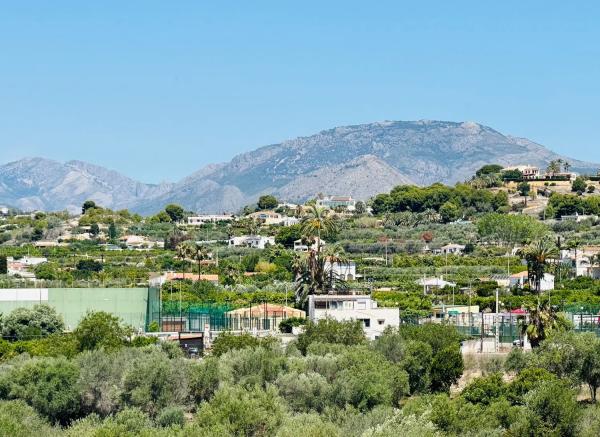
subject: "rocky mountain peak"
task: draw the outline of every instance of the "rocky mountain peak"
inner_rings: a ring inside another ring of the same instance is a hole
[[[150,185],[135,181],[114,171],[80,161],[61,163],[41,158],[29,158],[0,167],[0,202],[28,209],[77,209],[88,198],[112,208],[130,208],[141,213],[154,213],[170,202],[177,202],[189,209],[204,212],[235,211],[266,193],[271,193],[284,200],[303,201],[319,192],[351,195],[362,200],[399,184],[430,184],[436,182],[451,184],[468,179],[481,166],[490,163],[505,165],[529,164],[545,167],[551,159],[563,158],[569,161],[574,171],[584,173],[597,172],[598,165],[561,156],[529,140],[503,134],[487,126],[471,121],[457,122],[432,120],[404,121],[385,120],[372,123],[335,127],[312,135],[288,140],[238,155],[227,163],[208,165],[175,184]]]

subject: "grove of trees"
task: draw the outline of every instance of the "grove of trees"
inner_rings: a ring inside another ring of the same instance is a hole
[[[259,339],[247,334],[239,336],[223,333],[214,340],[212,354],[201,360],[186,360],[176,344],[128,341],[126,329],[106,313],[88,313],[74,334],[50,334],[53,344],[39,340],[24,353],[0,345],[0,435],[21,436],[37,435],[60,436],[181,436],[198,435],[221,436],[456,436],[460,435],[483,436],[596,436],[600,428],[600,409],[595,402],[600,380],[600,341],[594,333],[580,334],[557,330],[530,353],[515,348],[504,361],[489,361],[479,377],[472,378],[459,390],[456,385],[465,368],[460,348],[461,337],[453,327],[441,324],[405,325],[388,331],[371,343],[364,336],[360,322],[324,320],[308,324],[298,339],[283,347],[276,338]],[[577,401],[579,388],[585,387],[591,402]],[[91,332],[96,325],[99,333]]]
[[[457,219],[466,214],[499,211],[497,210],[507,211],[508,205],[508,198],[506,193],[502,191],[494,193],[489,190],[475,188],[468,184],[457,184],[454,188],[437,183],[427,187],[420,187],[408,185],[397,186],[388,194],[379,194],[372,200],[372,209],[374,214],[401,212],[405,211],[420,212],[432,210],[440,214],[444,222],[449,222]]]

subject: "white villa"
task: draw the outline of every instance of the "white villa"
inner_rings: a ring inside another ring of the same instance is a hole
[[[270,236],[250,235],[242,235],[244,236],[231,237],[229,240],[229,247],[247,247],[259,249],[264,249],[268,245],[275,245],[275,238]]]
[[[258,211],[248,215],[248,217],[259,221],[267,225],[277,225],[290,226],[299,223],[299,219],[293,217],[289,217],[273,211]]]
[[[341,263],[335,262],[331,263],[330,260],[326,260],[324,265],[325,271],[332,271],[336,277],[346,281],[354,280],[357,278],[356,269],[356,263],[352,261],[349,261],[345,263]]]
[[[397,308],[379,308],[376,302],[370,296],[362,295],[310,295],[308,305],[308,314],[311,321],[316,321],[327,318],[331,318],[338,321],[351,320],[360,320],[363,324],[363,328],[366,335],[369,339],[373,340],[379,337],[387,326],[398,327],[400,322],[399,312]]]
[[[349,196],[325,196],[321,198],[317,198],[316,202],[316,206],[324,208],[334,209],[337,207],[345,207],[347,211],[354,211],[356,207],[356,200]]]
[[[456,283],[445,281],[443,277],[437,278],[436,277],[426,278],[425,277],[416,281],[417,284],[423,287],[424,294],[427,294],[435,290],[443,288],[447,286],[450,287],[455,287]]]
[[[528,271],[517,273],[510,276],[510,280],[511,286],[516,286],[522,289],[527,283],[532,289],[534,286],[534,284],[529,283]],[[551,274],[545,273],[543,278],[540,282],[540,290],[545,291],[554,290],[555,277]]]
[[[307,252],[310,250],[317,250],[319,245],[318,243],[320,242],[320,247],[323,248],[326,244],[323,240],[319,240],[316,236],[311,244],[305,244],[302,239],[295,240],[293,250],[296,251],[303,252]]]
[[[202,225],[206,223],[214,223],[218,222],[225,221],[225,222],[234,220],[234,216],[230,214],[217,214],[213,215],[205,215],[191,216],[187,218],[187,225],[197,226]]]
[[[465,245],[455,244],[451,243],[441,247],[437,253],[446,254],[454,254],[459,255],[463,253],[466,246]]]
[[[126,235],[118,239],[123,244],[130,250],[147,250],[158,247],[164,247],[164,242],[153,241],[144,236],[134,235]]]

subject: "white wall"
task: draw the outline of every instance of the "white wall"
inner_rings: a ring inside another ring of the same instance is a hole
[[[348,320],[367,319],[370,321],[369,326],[363,328],[367,337],[372,340],[381,335],[386,327],[390,326],[398,328],[400,321],[398,308],[373,308],[363,310],[351,309],[314,309],[312,319],[316,321],[322,319],[329,317],[339,321]],[[379,324],[380,319],[384,321],[383,324]]]

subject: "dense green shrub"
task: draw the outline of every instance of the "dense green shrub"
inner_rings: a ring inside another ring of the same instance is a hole
[[[0,401],[0,435],[14,437],[47,436],[52,436],[57,434],[55,430],[42,418],[38,414],[35,409],[20,400],[15,401]]]
[[[79,323],[74,332],[75,337],[79,344],[80,351],[97,349],[98,348],[113,349],[121,347],[131,331],[121,324],[119,318],[105,312],[99,311],[91,311],[86,314]]]
[[[183,427],[185,424],[185,419],[184,410],[180,407],[167,407],[160,412],[156,420],[157,424],[162,427],[170,427],[174,426]]]
[[[79,374],[79,369],[76,364],[64,358],[36,358],[21,363],[2,376],[0,391],[5,393],[9,399],[22,399],[34,408],[42,415],[54,422],[66,423],[72,418],[76,417],[80,409],[79,394],[76,384]]]
[[[315,323],[313,322],[307,322],[304,332],[299,335],[298,340],[298,349],[305,355],[308,347],[312,342],[319,342],[339,344],[348,346],[362,344],[366,342],[365,335],[363,329],[362,322],[357,320],[353,321],[338,321],[331,319],[322,319]]]
[[[274,435],[286,416],[285,402],[278,395],[276,389],[269,387],[266,391],[256,387],[249,390],[236,386],[225,386],[217,391],[211,400],[200,405],[195,428],[197,435],[208,435],[206,434],[249,436],[267,436]]]
[[[54,308],[46,304],[39,304],[29,308],[17,308],[7,315],[2,322],[2,333],[3,337],[13,340],[19,340],[35,338],[46,336],[50,334],[63,332],[64,328],[64,323],[61,316],[60,317]]]

